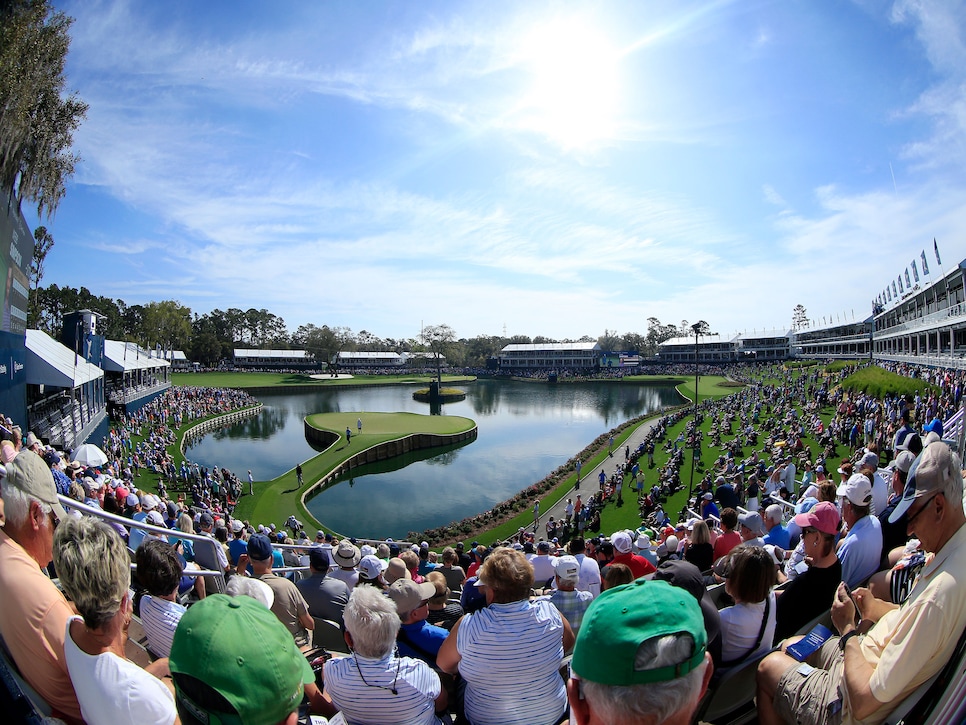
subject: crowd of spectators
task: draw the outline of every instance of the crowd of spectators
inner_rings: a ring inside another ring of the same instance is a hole
[[[245,396],[212,390],[180,391],[117,425],[104,445],[110,460],[100,468],[77,466],[12,427],[0,450],[5,469],[0,484],[0,635],[23,677],[65,722],[205,722],[207,713],[235,714],[244,722],[290,722],[309,711],[353,723],[507,723],[688,722],[705,692],[732,667],[759,660],[757,702],[760,722],[826,722],[827,713],[875,723],[949,660],[966,623],[966,593],[954,574],[966,566],[962,465],[935,429],[960,397],[959,374],[919,373],[940,385],[941,395],[880,400],[844,392],[813,370],[795,376],[773,368],[745,374],[748,386],[726,399],[707,402],[674,440],[667,433],[691,412],[662,415],[640,446],[544,536],[523,529],[508,542],[431,551],[429,545],[369,544],[233,518],[231,501],[241,493],[237,477],[208,471],[172,471],[166,449],[183,422],[251,404]],[[682,486],[682,463],[705,445],[723,451],[681,514],[664,512],[663,503]],[[625,498],[641,507],[640,527],[592,537],[593,512]],[[808,674],[787,647],[823,615],[838,633],[808,658]],[[142,623],[154,662],[143,669],[125,659],[128,627],[134,615]],[[216,577],[227,580],[226,594],[211,594],[199,582],[197,557],[206,538],[213,542]],[[320,655],[315,634],[322,621],[342,632],[346,646],[333,660]],[[108,522],[64,509],[57,494],[122,517]],[[172,491],[140,492],[135,479],[144,467],[158,471]],[[636,482],[654,464],[653,483],[644,491]],[[808,429],[823,443],[814,451],[802,442]],[[563,657],[573,652],[572,673],[561,675]],[[823,426],[818,412],[833,407],[832,425]],[[654,465],[656,448],[667,451],[667,463]],[[785,376],[780,385],[762,383],[763,376]],[[60,589],[45,573],[53,561]],[[711,418],[710,435],[696,425]]]

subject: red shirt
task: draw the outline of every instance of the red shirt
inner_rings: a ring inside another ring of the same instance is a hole
[[[618,563],[627,565],[630,568],[636,579],[656,571],[654,565],[642,556],[630,552],[623,554],[615,554],[614,559],[609,563],[613,564]]]
[[[714,562],[727,554],[742,541],[741,537],[735,530],[730,532],[719,534],[714,543]]]

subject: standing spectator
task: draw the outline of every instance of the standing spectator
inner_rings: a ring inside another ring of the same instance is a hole
[[[81,616],[71,618],[67,626],[64,646],[68,669],[77,694],[83,716],[88,723],[137,723],[171,725],[177,718],[173,694],[159,678],[167,673],[167,660],[158,660],[145,670],[117,654],[125,647],[127,627],[133,612],[130,590],[130,561],[123,541],[110,527],[95,519],[67,517],[54,536],[54,560],[61,584]]]
[[[474,725],[532,725],[558,723],[563,716],[566,705],[566,692],[558,671],[565,651],[572,647],[574,638],[570,625],[549,602],[528,600],[533,583],[532,569],[521,553],[507,548],[499,548],[488,557],[480,570],[480,580],[487,603],[485,608],[463,617],[455,626],[441,648],[437,660],[439,668],[451,674],[459,673],[466,682],[464,705],[466,717]]]

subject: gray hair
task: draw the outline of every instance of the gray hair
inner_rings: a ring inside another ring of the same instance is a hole
[[[696,707],[699,701],[707,660],[692,671],[682,677],[669,681],[627,686],[612,686],[581,679],[580,684],[581,691],[597,715],[605,722],[636,723],[663,723],[673,715],[686,709]],[[689,658],[693,651],[693,643],[690,639],[670,635],[643,643],[639,649],[635,661],[635,669],[652,669],[677,664]]]
[[[130,584],[130,559],[124,543],[116,531],[103,521],[85,517],[80,518],[69,517],[61,522],[54,535],[53,559],[63,588],[73,602],[89,628],[96,629],[110,621],[119,611]]]
[[[35,497],[13,486],[5,486],[3,490],[4,516],[7,523],[12,528],[19,528],[26,523],[29,515],[30,505],[33,502],[38,504],[45,515],[45,522],[50,520],[46,516],[52,511],[52,507]]]
[[[363,657],[382,658],[392,651],[401,622],[394,603],[373,586],[364,586],[353,589],[344,611],[344,622],[346,630],[351,634],[354,650]]]
[[[765,510],[765,519],[781,524],[783,516],[783,509],[781,505],[777,504],[770,504]]]

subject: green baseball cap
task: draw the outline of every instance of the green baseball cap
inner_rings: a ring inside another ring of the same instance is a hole
[[[202,722],[236,723],[240,725],[275,725],[298,707],[302,700],[304,684],[316,681],[310,664],[296,646],[292,636],[271,611],[255,600],[246,596],[231,597],[214,593],[194,605],[183,615],[176,629],[170,654],[169,665],[175,681],[176,699],[180,707],[195,715]],[[208,685],[228,701],[237,713],[237,717],[223,713],[210,713],[184,693],[178,682],[178,674],[188,675]]]
[[[572,660],[572,670],[580,678],[604,685],[624,686],[662,682],[680,678],[697,668],[704,660],[707,642],[707,635],[700,606],[691,594],[664,581],[639,579],[629,584],[606,590],[591,603],[582,620]],[[638,651],[643,643],[666,636],[687,637],[693,644],[689,654],[682,662],[652,668],[648,662],[638,663]]]

